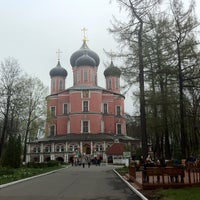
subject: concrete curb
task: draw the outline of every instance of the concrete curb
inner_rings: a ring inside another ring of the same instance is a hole
[[[32,179],[43,176],[54,173],[57,171],[65,169],[66,168],[62,168],[60,169],[55,170],[45,173],[41,174],[34,176],[33,176],[26,178],[15,181],[0,185],[0,189],[13,185],[18,183],[26,181]],[[69,166],[65,167],[68,168],[68,167]]]
[[[136,189],[127,181],[114,169],[113,168],[114,173],[118,175],[123,182],[125,182],[128,187],[134,192],[143,200],[148,200],[145,196]]]

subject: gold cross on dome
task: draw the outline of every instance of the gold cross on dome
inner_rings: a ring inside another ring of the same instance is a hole
[[[58,56],[58,61],[60,61],[60,54],[62,53],[59,48],[57,52],[56,52]]]
[[[85,27],[82,29],[80,30],[83,31],[83,41],[86,42],[87,40],[86,35],[87,29]]]

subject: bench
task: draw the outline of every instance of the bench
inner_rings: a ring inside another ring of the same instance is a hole
[[[184,183],[184,169],[175,167],[148,167],[144,170],[143,171],[143,183],[148,184],[169,184],[180,183]]]

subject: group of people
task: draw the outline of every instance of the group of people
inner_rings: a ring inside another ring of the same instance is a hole
[[[161,167],[165,166],[165,161],[162,159],[158,159],[154,161],[152,159],[150,155],[149,154],[145,160],[143,157],[144,156],[141,156],[140,161],[140,165],[146,167],[144,168],[149,167]]]
[[[72,166],[76,165],[74,166],[80,166],[81,164],[84,169],[86,164],[88,165],[88,168],[90,168],[91,164],[95,164],[96,166],[100,166],[102,158],[101,160],[101,157],[97,158],[98,157],[91,158],[91,156],[90,155],[86,155],[85,152],[83,155],[76,157],[74,157],[72,156],[69,161],[70,161],[70,162]]]

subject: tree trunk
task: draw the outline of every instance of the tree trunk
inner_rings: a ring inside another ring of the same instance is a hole
[[[140,27],[138,33],[138,40],[139,58],[139,75],[140,93],[140,112],[141,124],[142,142],[142,153],[145,158],[147,157],[148,153],[147,137],[146,126],[146,119],[145,102],[144,85],[144,72],[143,55],[143,46],[142,42],[143,26],[143,22],[144,21],[140,20]]]
[[[178,62],[178,67],[179,83],[179,98],[180,114],[180,126],[181,142],[181,146],[182,158],[184,158],[188,157],[188,147],[186,134],[185,130],[184,119],[184,106],[183,89],[183,78],[181,65],[181,61],[180,48],[178,40],[177,42],[177,46]]]
[[[6,108],[6,112],[4,116],[3,128],[2,131],[0,145],[0,158],[2,158],[2,155],[5,141],[7,128],[8,121],[8,117],[10,106],[10,102],[11,96],[9,95],[8,94]]]

